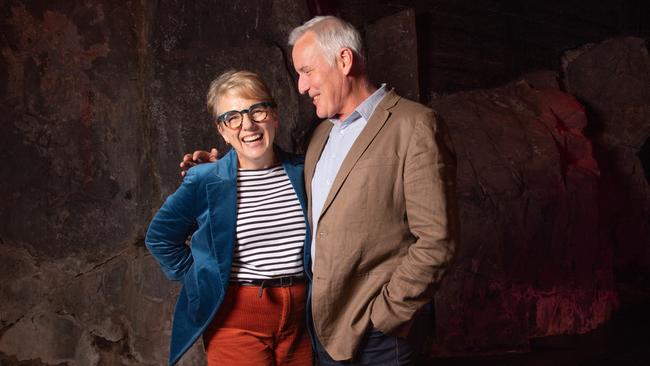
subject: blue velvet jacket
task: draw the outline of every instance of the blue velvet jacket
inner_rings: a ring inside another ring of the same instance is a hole
[[[169,361],[170,366],[175,364],[205,330],[216,314],[222,302],[228,286],[231,269],[233,248],[235,243],[237,204],[237,155],[233,149],[217,162],[199,165],[189,170],[181,186],[166,201],[152,220],[145,239],[146,245],[160,265],[168,278],[182,283],[174,314]],[[305,199],[303,173],[304,167],[304,157],[286,153],[276,147],[275,151],[284,168],[301,204],[307,223],[307,208]],[[305,269],[309,267],[310,237],[308,228],[303,255]],[[191,247],[185,244],[186,239],[191,234]]]

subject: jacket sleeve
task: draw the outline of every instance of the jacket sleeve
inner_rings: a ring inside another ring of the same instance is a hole
[[[183,182],[176,192],[169,196],[155,216],[149,226],[145,240],[146,246],[162,268],[166,276],[171,280],[181,280],[194,261],[189,247],[185,242],[189,235],[196,228],[196,223],[194,211],[198,176],[190,169]]]
[[[453,255],[457,241],[458,229],[455,191],[456,165],[452,144],[444,125],[438,120],[431,110],[418,117],[408,146],[404,169],[404,190],[405,206],[409,229],[416,240],[409,248],[407,253],[375,300],[371,317],[374,327],[384,332],[403,336],[416,311],[432,300],[434,285],[439,282]]]

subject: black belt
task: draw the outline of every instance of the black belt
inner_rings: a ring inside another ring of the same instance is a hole
[[[280,277],[268,279],[255,279],[250,281],[244,282],[236,282],[241,286],[252,286],[259,287],[259,291],[258,298],[262,296],[264,288],[275,287],[289,287],[299,283],[305,283],[305,276],[286,276],[284,277]]]

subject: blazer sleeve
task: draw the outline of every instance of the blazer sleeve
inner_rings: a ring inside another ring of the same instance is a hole
[[[430,110],[418,118],[407,149],[404,171],[404,188],[405,204],[409,230],[416,240],[409,248],[407,253],[375,300],[373,307],[373,314],[384,314],[384,316],[371,318],[374,326],[381,331],[401,335],[402,331],[407,331],[409,327],[399,328],[404,325],[408,325],[416,311],[432,300],[434,285],[439,282],[453,255],[457,241],[458,230],[455,192],[456,162],[451,141],[444,125],[436,117]]]
[[[173,280],[181,280],[193,262],[190,246],[185,243],[187,238],[197,225],[194,212],[198,177],[194,169],[190,169],[181,185],[165,202],[150,223],[145,240],[146,246],[162,268],[168,279]]]

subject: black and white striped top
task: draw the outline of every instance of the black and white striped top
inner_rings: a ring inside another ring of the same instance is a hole
[[[299,200],[282,165],[268,169],[256,170],[238,170],[237,188],[238,196],[236,239],[231,276],[231,281],[244,282],[256,279],[267,279],[284,276],[302,274],[303,270],[302,254],[306,231],[305,221]]]

